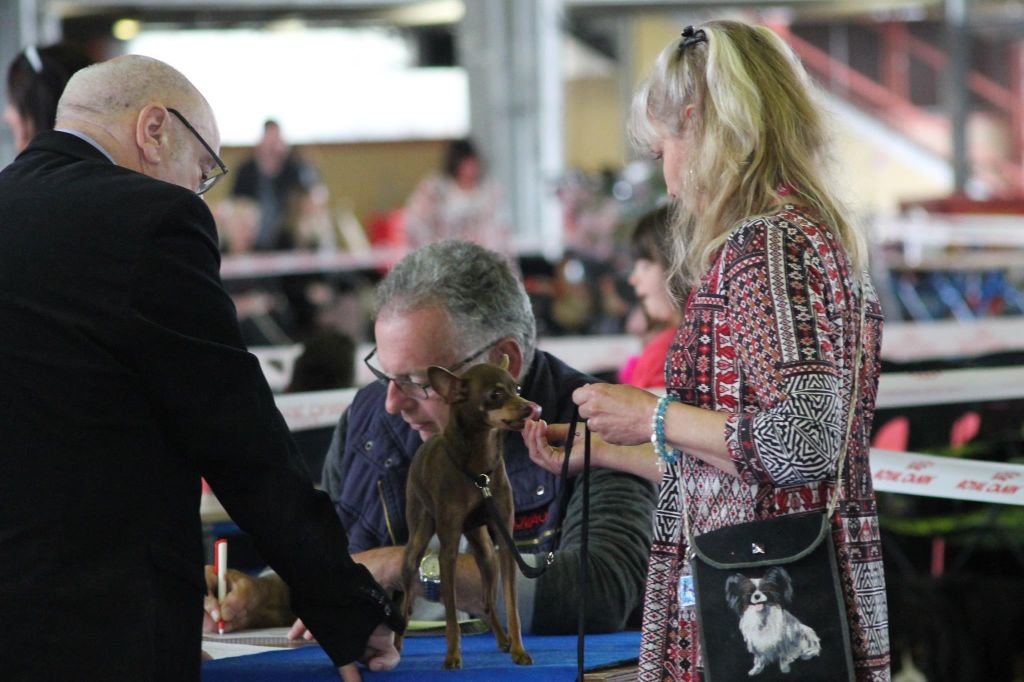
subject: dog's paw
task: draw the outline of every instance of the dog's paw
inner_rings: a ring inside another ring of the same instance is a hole
[[[510,639],[502,632],[495,631],[496,644],[499,651],[506,653],[510,651],[511,645]]]
[[[533,661],[531,656],[524,649],[520,648],[511,652],[512,661],[517,665],[532,665]]]
[[[462,669],[462,663],[461,654],[450,654],[446,656],[443,668],[447,670]]]

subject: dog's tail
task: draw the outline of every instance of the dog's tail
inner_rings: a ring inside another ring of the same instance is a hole
[[[806,625],[801,624],[801,644],[800,648],[801,652],[800,659],[807,660],[819,655],[821,650],[821,644],[818,636],[813,629]]]

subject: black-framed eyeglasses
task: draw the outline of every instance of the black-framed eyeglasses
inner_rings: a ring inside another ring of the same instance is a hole
[[[386,386],[392,382],[403,395],[416,400],[423,400],[429,397],[428,390],[430,386],[429,382],[423,383],[416,382],[408,377],[391,377],[370,363],[371,358],[378,352],[375,346],[371,351],[362,361],[379,382]],[[501,339],[498,339],[489,343],[460,361],[448,368],[451,372],[455,373],[467,364],[471,362],[493,347]]]
[[[212,170],[208,173],[204,172],[199,186],[196,190],[196,195],[202,195],[216,184],[222,177],[228,173],[228,168],[220,158],[200,134],[178,110],[168,107],[167,110],[177,118],[196,138],[210,155],[218,167]]]

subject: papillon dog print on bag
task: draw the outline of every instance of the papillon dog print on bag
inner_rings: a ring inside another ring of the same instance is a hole
[[[760,578],[751,579],[741,573],[735,573],[728,578],[725,585],[725,599],[738,618],[738,626],[748,650],[753,656],[753,666],[748,672],[749,676],[759,675],[767,666],[777,662],[781,673],[789,673],[793,663],[798,660],[808,660],[821,654],[820,639],[813,629],[800,622],[788,609],[793,603],[794,591],[791,578],[784,568],[776,566],[771,568]]]

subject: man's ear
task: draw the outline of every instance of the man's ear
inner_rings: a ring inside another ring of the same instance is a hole
[[[491,356],[498,359],[496,364],[500,364],[502,355],[508,355],[508,366],[507,371],[518,380],[523,370],[523,353],[518,343],[512,337],[506,337],[495,344],[494,348]]]
[[[135,126],[135,142],[143,159],[149,164],[154,165],[159,164],[166,156],[169,150],[169,122],[170,116],[166,108],[153,104],[148,104],[140,111]]]
[[[443,398],[446,403],[453,404],[461,401],[467,399],[467,393],[464,382],[457,376],[445,368],[438,366],[430,366],[427,371],[428,379],[432,388]]]

